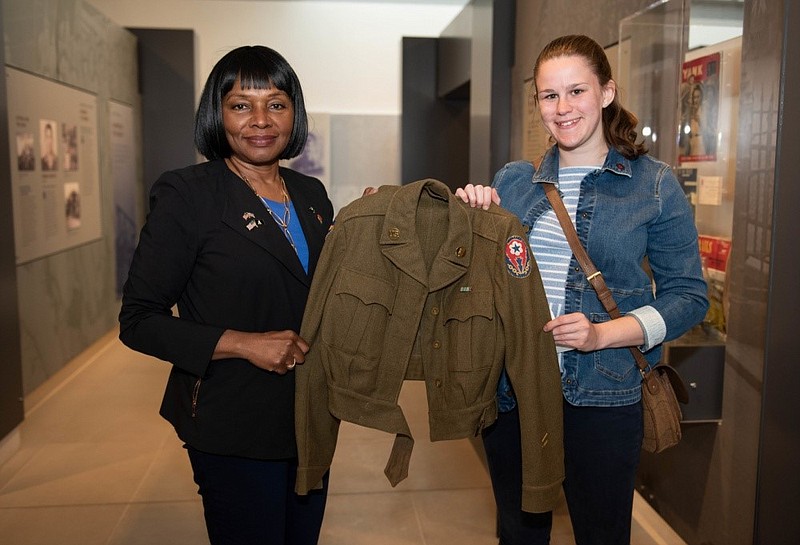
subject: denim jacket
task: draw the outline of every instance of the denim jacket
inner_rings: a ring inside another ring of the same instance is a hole
[[[708,308],[707,289],[702,273],[697,233],[692,214],[683,190],[668,165],[644,155],[630,161],[612,147],[602,168],[589,173],[582,183],[576,217],[576,229],[582,243],[610,289],[622,315],[632,313],[643,326],[646,341],[641,348],[651,365],[657,363],[661,355],[661,342],[677,338],[702,320]],[[591,352],[573,350],[562,353],[562,387],[565,399],[573,405],[598,406],[622,406],[640,401],[641,377],[629,348],[610,348]],[[541,183],[558,183],[559,156],[555,146],[545,154],[538,170],[529,162],[519,161],[507,164],[495,176],[493,183],[501,198],[501,205],[519,217],[526,230],[530,231],[539,217],[551,208]],[[574,256],[571,260],[566,283],[565,313],[582,312],[593,322],[600,323],[610,319]],[[513,394],[504,374],[498,389],[500,410],[513,408]],[[652,272],[652,280],[642,266],[645,256]],[[653,318],[659,327],[652,328]]]

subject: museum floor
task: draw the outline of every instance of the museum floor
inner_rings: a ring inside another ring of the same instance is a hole
[[[120,344],[112,330],[26,399],[26,417],[12,445],[9,437],[0,444],[0,481],[0,542],[6,545],[207,545],[200,499],[196,492],[187,457],[169,425],[156,414],[169,365],[131,351]],[[423,384],[407,382],[400,399],[416,441],[408,479],[392,489],[382,473],[394,437],[380,432],[343,423],[331,475],[329,500],[320,545],[496,545],[494,508],[488,475],[476,448],[469,440],[429,443]],[[685,545],[637,495],[635,506],[632,545]],[[564,501],[556,512],[552,545],[574,544]]]

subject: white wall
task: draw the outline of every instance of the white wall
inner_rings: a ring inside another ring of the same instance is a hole
[[[284,55],[298,74],[303,86],[308,111],[338,114],[399,114],[401,107],[401,40],[404,36],[437,37],[462,9],[468,0],[433,0],[429,3],[402,1],[393,2],[300,0],[287,1],[245,0],[87,0],[118,25],[125,27],[193,29],[196,35],[197,95],[214,63],[225,53],[236,46],[257,43],[272,47]]]

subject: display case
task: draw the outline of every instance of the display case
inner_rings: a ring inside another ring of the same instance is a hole
[[[665,358],[679,370],[689,386],[689,402],[683,409],[685,423],[717,422],[721,421],[727,313],[726,271],[732,233],[741,47],[741,17],[738,25],[727,22],[721,30],[713,25],[726,18],[714,12],[709,2],[682,0],[663,0],[621,21],[618,54],[618,77],[623,101],[639,118],[638,131],[653,156],[670,164],[682,185],[695,216],[704,275],[707,281],[710,307],[703,323],[676,340],[665,344]]]
[[[675,367],[688,385],[689,403],[682,406],[683,439],[677,446],[658,454],[642,452],[637,478],[637,491],[687,541],[694,531],[693,517],[704,510],[709,463],[719,434],[724,429],[725,383],[728,304],[726,274],[732,239],[737,146],[742,18],[741,1],[668,0],[659,2],[620,22],[619,73],[628,96],[622,98],[640,118],[639,132],[655,157],[671,165],[691,206],[699,235],[698,242],[711,305],[703,322],[679,338],[664,344],[664,360]]]

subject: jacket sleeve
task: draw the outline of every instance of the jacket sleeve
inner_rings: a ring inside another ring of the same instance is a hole
[[[120,316],[120,338],[124,344],[133,349],[169,362],[197,376],[204,375],[223,329],[174,316],[171,309],[178,301],[191,277],[199,246],[199,221],[197,212],[190,199],[193,190],[178,174],[170,172],[161,176],[151,190],[150,201],[151,210],[143,227],[124,288]]]
[[[660,213],[658,218],[648,229],[647,257],[656,285],[657,298],[651,304],[661,315],[667,327],[665,340],[671,340],[683,334],[687,328],[686,324],[694,325],[702,321],[708,309],[707,286],[703,277],[698,242],[698,236],[691,210],[683,190],[669,166],[663,165],[659,177],[658,192],[660,204]]]
[[[333,458],[338,434],[339,422],[328,410],[327,376],[322,357],[324,351],[318,342],[318,333],[328,296],[337,272],[345,255],[346,245],[346,235],[343,227],[337,227],[330,232],[325,242],[313,279],[300,334],[311,346],[304,363],[296,368],[295,412],[295,422],[298,458],[298,465],[295,492],[304,496],[310,490],[320,487],[322,479],[329,468]]]
[[[563,449],[562,388],[555,347],[552,335],[543,331],[543,326],[550,318],[549,309],[538,269],[527,242],[527,236],[516,217],[510,220],[504,247],[499,252],[498,290],[501,295],[499,306],[506,342],[505,366],[516,395],[519,409],[522,446],[522,510],[530,512],[546,512],[554,509],[558,502],[561,484],[564,478]],[[523,244],[527,263],[508,263],[515,250],[512,244]]]

